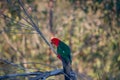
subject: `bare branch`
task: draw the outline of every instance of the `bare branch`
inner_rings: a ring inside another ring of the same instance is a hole
[[[57,53],[54,49],[53,47],[47,40],[44,36],[42,32],[41,32],[39,28],[34,22],[27,12],[27,10],[25,9],[23,4],[21,0],[18,0],[19,3],[23,10],[25,14],[28,18],[32,24],[32,27],[37,31],[40,36],[41,38],[42,36],[42,38],[51,49],[57,56]]]
[[[32,24],[24,17],[21,18],[23,19],[32,26]]]
[[[63,74],[63,70],[62,69],[58,69],[56,70],[45,72],[32,72],[28,73],[16,74],[10,74],[2,76],[0,76],[0,80],[4,79],[11,78],[19,76],[24,76],[25,77],[30,76],[34,76],[32,75],[36,76],[36,77],[29,79],[31,80],[35,80],[47,78],[47,77],[56,75]]]
[[[31,28],[32,24],[28,25],[23,23],[24,22],[16,21],[16,20],[12,18],[7,16],[8,15],[2,14],[1,15],[3,16],[2,19],[3,17],[9,19],[7,20],[12,21],[16,24],[20,25],[22,29],[34,31],[34,28],[32,26]],[[36,32],[11,32],[9,33],[20,34],[39,34]],[[9,31],[5,29],[1,29],[3,30],[0,30],[0,34],[3,32],[8,33]],[[24,20],[25,20],[25,19],[24,18]],[[26,20],[26,22],[27,22],[27,21]]]
[[[0,59],[0,61],[3,61],[5,63],[12,65],[12,66],[17,67],[23,70],[25,70],[25,68],[20,65],[16,64],[4,59]]]
[[[29,27],[29,25],[27,25],[19,21],[17,21],[12,18],[11,18],[4,14],[1,14],[2,16],[11,20],[13,20],[18,24],[22,26],[26,26]]]

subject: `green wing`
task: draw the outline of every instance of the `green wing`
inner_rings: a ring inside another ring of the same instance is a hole
[[[59,46],[57,48],[57,53],[60,54],[61,58],[62,56],[62,59],[66,60],[64,61],[68,63],[69,61],[71,63],[72,62],[71,55],[71,51],[69,47],[70,46],[67,46],[64,42],[60,41]]]

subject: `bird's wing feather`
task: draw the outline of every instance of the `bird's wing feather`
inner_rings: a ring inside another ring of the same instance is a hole
[[[58,54],[62,55],[61,56],[65,61],[65,62],[69,63],[67,62],[72,62],[71,57],[71,53],[70,49],[65,43],[61,42],[60,43],[57,50]]]

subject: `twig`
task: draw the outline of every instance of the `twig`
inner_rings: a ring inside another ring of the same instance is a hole
[[[57,53],[54,49],[53,47],[47,40],[44,36],[43,34],[38,27],[34,22],[27,12],[25,8],[24,9],[23,4],[21,0],[18,0],[19,3],[23,10],[25,14],[28,18],[32,24],[32,26],[39,34],[46,43],[57,56]]]
[[[1,14],[2,16],[8,19],[13,21],[15,23],[19,25],[25,29],[26,30],[34,30],[33,27],[29,28],[27,27],[31,27],[30,26],[19,21],[17,21],[12,18],[11,18],[4,14]],[[19,32],[21,33],[17,32],[11,32],[9,33],[18,34],[39,34],[36,32],[26,32],[28,33],[24,32]],[[0,33],[5,32],[5,33],[10,32],[8,30],[4,29],[2,30],[0,30]]]
[[[3,17],[7,18],[14,21],[18,24],[24,26],[28,26],[29,28],[29,25],[27,25],[19,21],[17,21],[12,18],[11,18],[4,14],[0,14],[4,16]]]
[[[20,69],[25,70],[25,68],[20,65],[13,63],[7,60],[1,59],[0,60],[1,61],[2,61],[15,67],[19,67]]]
[[[25,21],[31,25],[32,25],[26,18],[22,17]]]

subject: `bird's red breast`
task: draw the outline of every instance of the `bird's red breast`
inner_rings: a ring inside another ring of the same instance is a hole
[[[60,55],[59,53],[57,56],[61,61],[62,59]]]

